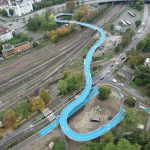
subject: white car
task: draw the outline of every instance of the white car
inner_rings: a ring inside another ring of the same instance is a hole
[[[110,70],[108,70],[107,73],[108,75],[110,72]]]
[[[117,80],[115,79],[111,80],[115,83],[117,83]]]
[[[122,83],[119,84],[123,87],[124,87],[126,86]]]
[[[120,62],[116,62],[116,65],[120,64],[118,63]]]
[[[120,58],[122,56],[122,52],[119,56]]]

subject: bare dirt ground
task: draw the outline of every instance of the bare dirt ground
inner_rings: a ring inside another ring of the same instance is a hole
[[[70,123],[71,128],[80,133],[85,133],[96,129],[102,126],[108,122],[110,116],[113,117],[116,115],[119,110],[120,103],[119,102],[119,95],[114,92],[113,91],[109,97],[109,99],[105,101],[101,101],[97,99],[97,97],[94,98],[87,103],[85,107],[81,112],[71,119],[69,123]],[[100,123],[91,122],[90,120],[92,117],[95,118],[100,118]],[[104,110],[101,112],[97,111],[98,106]]]

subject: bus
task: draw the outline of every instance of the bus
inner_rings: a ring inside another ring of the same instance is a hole
[[[128,14],[133,17],[135,17],[135,13],[134,15],[131,11],[128,11]]]
[[[126,22],[129,26],[130,25],[132,24],[130,22],[126,20]]]
[[[127,25],[126,22],[124,22],[121,18],[120,22],[124,25],[126,26]]]

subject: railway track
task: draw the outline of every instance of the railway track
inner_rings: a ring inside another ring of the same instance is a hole
[[[68,50],[67,50],[61,55],[61,58],[59,57],[55,60],[51,62],[51,67],[48,68],[50,69],[46,71],[41,74],[36,74],[36,76],[34,76],[33,80],[26,82],[23,83],[26,84],[27,88],[25,89],[25,93],[28,95],[32,94],[33,92],[34,91],[46,85],[53,75],[57,73],[60,68],[62,68],[77,51],[81,51],[80,50],[89,39],[88,39],[84,41],[82,41],[79,43],[78,43]],[[0,97],[2,103],[0,107],[1,110],[5,109],[19,101],[19,97],[20,98],[23,96],[17,94],[20,88],[19,86],[18,88],[14,90],[8,94],[7,95],[7,99],[4,94],[4,96]],[[13,98],[12,96],[13,94]],[[59,62],[56,62],[57,61]]]
[[[34,68],[32,71],[28,71],[25,75],[22,75],[13,79],[9,82],[7,82],[1,85],[0,88],[1,93],[3,93],[4,94],[0,94],[1,95],[0,99],[1,103],[0,108],[2,110],[14,105],[15,103],[19,101],[19,99],[23,97],[23,95],[28,95],[32,94],[35,90],[40,88],[47,84],[47,83],[52,77],[52,76],[56,74],[60,68],[64,66],[65,64],[70,62],[76,57],[79,52],[79,48],[77,46],[77,50],[75,51],[71,54],[71,49],[70,52],[66,58],[60,60],[60,57],[50,59],[47,63],[45,61],[40,67],[36,67],[40,69],[38,69]],[[87,37],[84,37],[84,41],[89,37],[88,36],[93,34],[96,32],[89,30],[85,29],[87,30],[81,32],[79,36],[76,40],[78,41],[78,39],[85,31],[87,36]],[[26,86],[23,94],[18,94],[22,92],[22,88],[21,86],[14,91],[13,88],[13,86],[17,85],[18,83],[22,84],[22,83]],[[12,90],[7,94],[5,94],[5,90],[7,93],[9,88],[10,89]],[[54,63],[55,65],[53,68],[51,67]],[[109,20],[112,18],[110,17],[107,19]],[[62,51],[62,55],[59,56],[64,56]],[[96,25],[99,25],[99,23],[96,23]],[[70,42],[70,44],[76,44]],[[48,70],[46,71],[44,73],[44,70]],[[105,19],[105,23],[107,22]],[[64,52],[64,54],[68,54],[66,53]],[[58,59],[58,63],[56,63],[57,61]],[[80,38],[79,41],[81,41]],[[82,40],[81,44],[83,42]],[[75,40],[74,38],[73,41]],[[68,45],[70,46],[69,43]],[[121,5],[120,7],[122,7]],[[40,54],[42,54],[41,52]],[[32,81],[31,79],[32,77]],[[62,44],[63,46],[63,43]],[[73,52],[73,49],[72,50]]]

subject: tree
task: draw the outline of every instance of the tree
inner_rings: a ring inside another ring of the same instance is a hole
[[[24,118],[28,118],[29,114],[30,114],[29,111],[29,106],[27,102],[28,101],[22,101],[24,102],[20,102],[16,107],[16,113],[18,117]]]
[[[120,47],[119,45],[115,47],[114,51],[117,53],[121,51],[123,49],[121,45]]]
[[[66,67],[63,71],[64,78],[68,78],[67,77],[69,74],[70,73],[68,69]]]
[[[97,143],[89,141],[90,142],[87,142],[81,145],[81,146],[80,150],[100,150],[100,147]]]
[[[136,27],[139,27],[140,23],[141,25],[141,20],[136,20],[135,23]]]
[[[9,13],[12,17],[14,13],[14,9],[9,8],[11,9],[9,9]]]
[[[16,112],[14,110],[10,109],[8,110],[4,113],[3,120],[3,122],[4,126],[8,128],[13,126],[16,122],[16,118],[17,120],[16,116]]]
[[[49,17],[49,22],[51,30],[52,29],[54,29],[56,25],[54,17],[54,14],[51,14]]]
[[[31,101],[31,110],[34,111],[38,111],[42,112],[43,111],[45,107],[45,102],[39,97],[41,96],[36,96],[38,97],[33,97]]]
[[[8,15],[7,11],[4,9],[2,9],[1,12],[2,16],[7,17]]]
[[[108,142],[102,150],[116,150],[116,146],[111,142],[109,142],[109,144]]]
[[[143,150],[145,146],[148,145],[148,144],[150,140],[150,133],[148,133],[140,129],[136,129],[135,131],[130,134],[125,135],[124,138],[125,138],[133,144],[137,143],[138,144],[142,146],[142,148]]]
[[[140,150],[140,146],[137,144],[133,144],[133,145],[127,140],[123,138],[124,139],[121,139],[118,143],[116,147],[116,150]]]
[[[136,47],[139,52],[150,52],[150,33],[148,33],[143,40],[142,40],[138,43]]]
[[[134,68],[139,65],[143,63],[144,61],[143,57],[142,57],[138,54],[134,54],[136,55],[130,55],[128,62],[129,66],[132,68]]]
[[[0,128],[0,139],[4,138],[3,137],[3,130],[4,129]]]
[[[150,80],[149,75],[150,77],[150,71],[149,67],[148,67],[144,65],[138,65],[140,66],[136,67],[135,72],[135,78],[134,79],[136,84],[139,85],[146,85],[150,84]]]
[[[65,94],[69,92],[73,92],[71,91],[81,88],[83,88],[85,82],[84,79],[84,75],[80,72],[76,72],[72,73],[68,73],[64,75],[67,77],[63,80],[60,80],[58,83],[58,89],[60,93],[61,94]]]
[[[43,89],[40,89],[39,94],[40,97],[46,104],[50,102],[50,97],[48,93],[45,89],[41,88]]]
[[[74,8],[75,8],[75,4],[74,0],[70,0],[68,1],[67,2],[66,7],[68,12],[73,12]]]
[[[105,86],[101,86],[99,89],[99,98],[100,100],[104,100],[108,99],[109,96],[111,92],[111,89],[109,87]]]
[[[123,32],[121,44],[123,47],[127,46],[129,42],[130,42],[132,38],[135,33],[133,29],[129,28],[128,28],[124,34]]]
[[[86,6],[83,6],[79,8],[78,9],[75,13],[74,18],[76,20],[78,20],[84,22],[88,22],[92,17],[92,11],[91,13],[90,8],[88,5],[84,5]]]
[[[50,40],[55,43],[58,41],[58,32],[56,30],[52,30],[50,33]]]
[[[126,106],[127,105],[129,107],[133,107],[131,108],[135,107],[135,104],[136,100],[133,100],[135,99],[131,96],[128,96],[125,100],[124,102]]]
[[[35,18],[29,18],[27,25],[28,30],[34,31],[38,31],[37,30],[41,24],[39,20],[38,16],[33,17]]]
[[[138,125],[141,121],[141,117],[137,114],[137,111],[133,108],[126,107],[126,110],[124,118],[122,122],[122,125],[128,128],[130,127],[128,126],[131,126],[135,128],[137,127],[137,123]]]
[[[66,94],[68,91],[68,89],[66,81],[62,80],[59,80],[58,84],[57,88],[58,86],[59,94]]]

